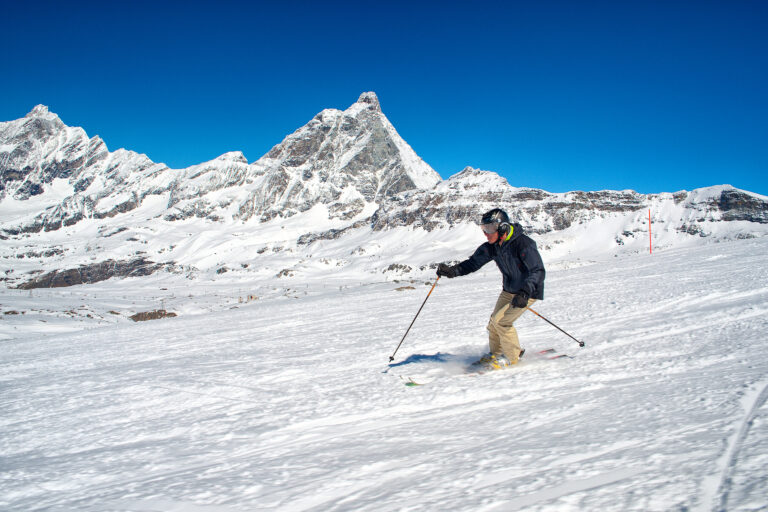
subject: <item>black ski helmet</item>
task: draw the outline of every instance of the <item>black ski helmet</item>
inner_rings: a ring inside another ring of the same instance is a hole
[[[480,222],[481,226],[492,225],[496,225],[496,230],[500,235],[505,236],[511,231],[511,223],[508,215],[505,211],[498,208],[495,208],[483,214]],[[489,232],[485,228],[484,232]]]

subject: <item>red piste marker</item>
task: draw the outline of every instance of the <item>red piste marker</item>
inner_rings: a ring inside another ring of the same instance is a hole
[[[649,208],[649,249],[651,255],[652,253],[652,243],[651,224],[651,211]]]

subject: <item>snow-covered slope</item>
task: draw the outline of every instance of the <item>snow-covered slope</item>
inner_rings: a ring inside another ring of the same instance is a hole
[[[603,263],[548,272],[547,298],[535,309],[587,343],[583,349],[533,315],[521,318],[518,331],[530,354],[552,346],[577,357],[552,361],[530,356],[514,369],[476,377],[454,374],[455,367],[480,355],[486,347],[485,320],[500,288],[500,276],[492,266],[465,278],[440,281],[390,368],[388,359],[429,289],[423,282],[354,285],[318,274],[289,289],[229,272],[204,281],[168,274],[59,289],[1,290],[3,340],[0,355],[0,508],[5,511],[56,510],[158,511],[333,510],[573,511],[764,510],[768,507],[768,357],[764,346],[768,321],[768,237],[617,257]],[[125,318],[138,311],[162,307],[180,316],[136,325]],[[404,387],[400,375],[430,382],[423,387]],[[352,278],[368,279],[363,269]]]

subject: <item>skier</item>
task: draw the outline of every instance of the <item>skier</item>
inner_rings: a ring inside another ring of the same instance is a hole
[[[488,324],[490,353],[473,364],[495,369],[499,369],[517,363],[522,352],[514,322],[523,314],[528,306],[543,298],[545,270],[541,257],[533,240],[524,234],[520,225],[511,223],[506,211],[496,208],[484,214],[481,219],[480,226],[488,241],[481,245],[470,258],[458,264],[451,266],[441,262],[437,268],[437,275],[452,278],[465,275],[476,271],[491,260],[495,261],[503,276],[503,289],[496,303]]]

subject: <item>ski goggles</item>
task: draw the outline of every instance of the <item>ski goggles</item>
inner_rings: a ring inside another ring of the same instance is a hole
[[[499,223],[495,222],[492,223],[484,224],[479,225],[484,233],[488,235],[492,234],[497,232],[499,227]]]

